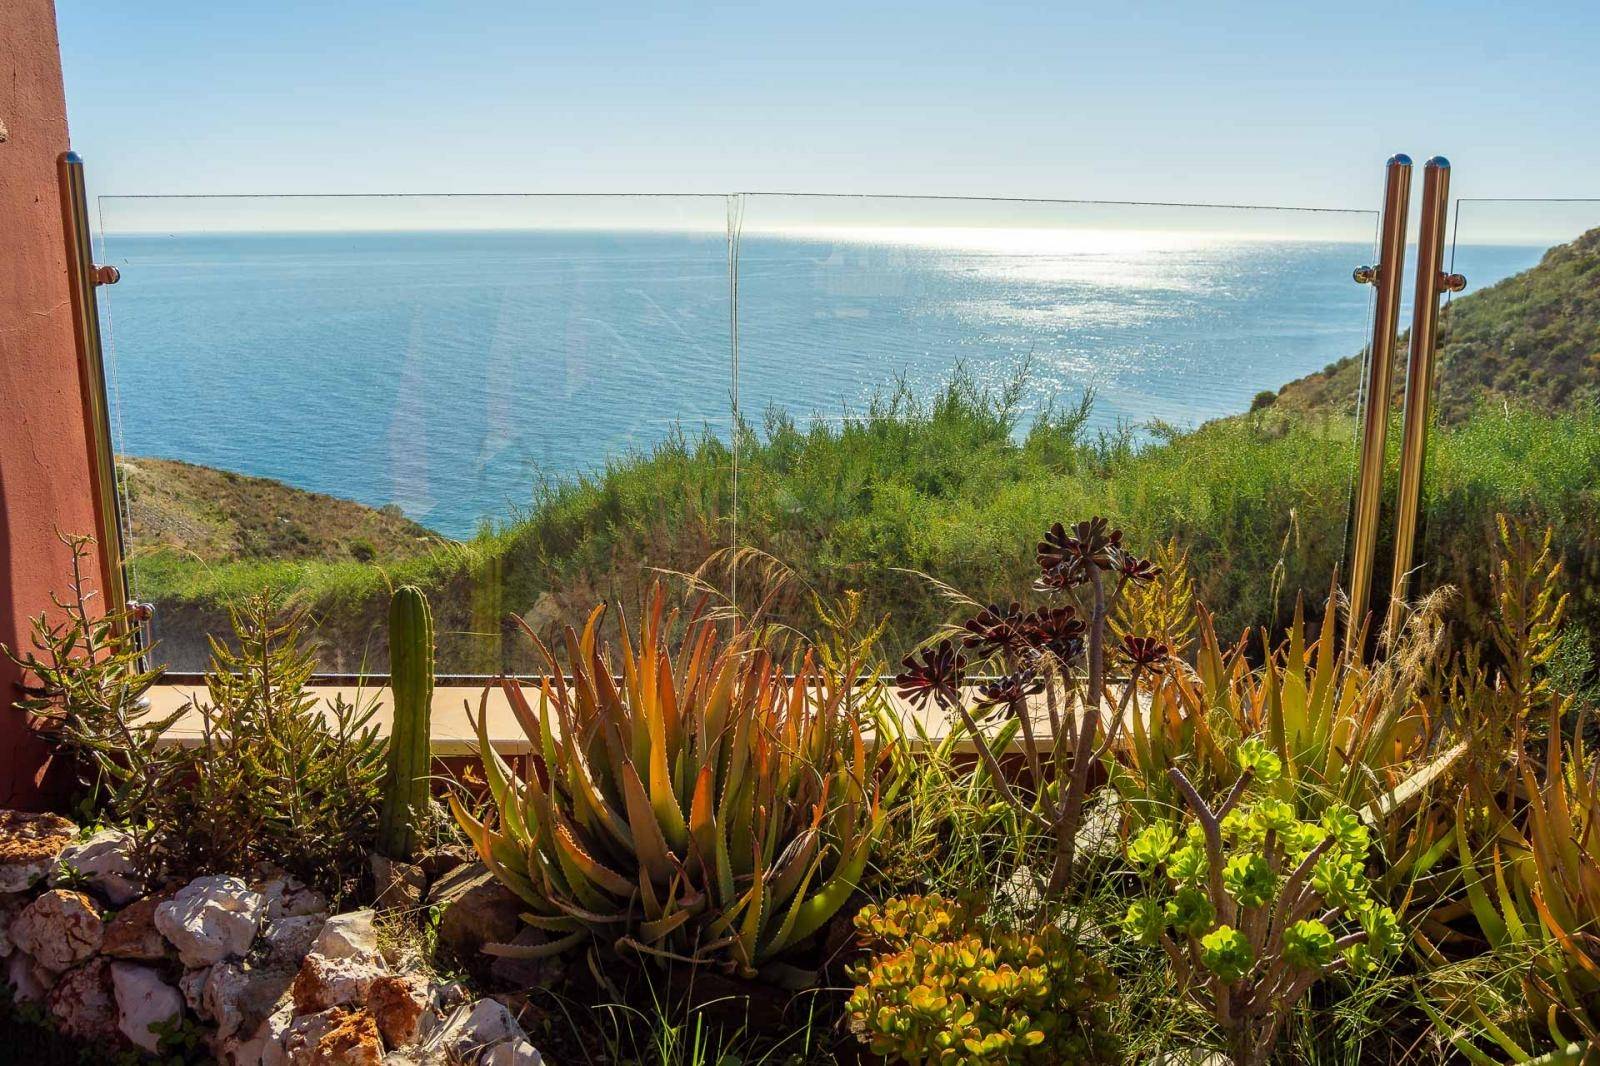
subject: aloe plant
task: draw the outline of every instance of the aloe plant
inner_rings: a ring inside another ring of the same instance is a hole
[[[724,639],[712,619],[692,611],[675,655],[667,644],[679,620],[657,588],[633,643],[622,620],[619,650],[603,647],[598,634],[604,607],[595,608],[581,631],[565,629],[569,676],[564,676],[554,653],[525,625],[523,629],[551,670],[534,685],[504,678],[499,685],[534,748],[534,771],[527,781],[517,778],[489,744],[481,709],[476,722],[493,809],[482,821],[452,798],[454,813],[490,869],[530,907],[523,919],[549,937],[530,949],[493,945],[492,952],[537,958],[586,944],[653,959],[716,964],[745,976],[754,975],[817,932],[843,905],[863,875],[896,785],[879,779],[881,749],[868,736],[882,698],[875,686],[858,687],[856,663],[821,673],[803,652],[790,675],[749,631]]]
[[[433,667],[434,639],[431,611],[425,594],[413,585],[396,589],[390,605],[389,634],[393,720],[378,837],[378,851],[392,858],[409,859],[419,850],[421,827],[425,821],[429,799],[430,743],[430,718],[434,681]]]

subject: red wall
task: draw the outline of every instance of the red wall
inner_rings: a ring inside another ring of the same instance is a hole
[[[28,643],[28,618],[50,608],[50,592],[62,586],[70,558],[56,531],[93,532],[94,516],[67,277],[67,262],[56,172],[56,159],[69,145],[53,0],[5,0],[0,26],[0,123],[6,131],[0,150],[0,644],[15,649]],[[20,675],[7,659],[0,657],[0,806],[36,806],[42,802],[46,751],[12,705]]]

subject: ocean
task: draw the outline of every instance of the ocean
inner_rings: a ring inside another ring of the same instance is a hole
[[[838,418],[901,385],[926,396],[960,367],[982,386],[998,389],[1020,378],[1023,417],[1094,393],[1093,426],[1144,431],[1156,420],[1183,428],[1249,408],[1253,396],[1361,350],[1369,334],[1371,289],[1352,283],[1351,269],[1372,259],[1371,242],[1231,238],[1153,233],[1019,240],[1015,233],[747,233],[738,240],[734,286],[724,233],[549,229],[500,231],[106,234],[101,258],[122,270],[121,283],[101,291],[109,351],[114,434],[120,454],[189,460],[379,506],[392,505],[443,535],[461,538],[530,506],[541,481],[575,477],[631,452],[646,450],[678,429],[727,435],[736,413],[757,427],[774,410],[802,420]],[[1490,245],[1472,250],[1473,289],[1536,263],[1543,247]]]

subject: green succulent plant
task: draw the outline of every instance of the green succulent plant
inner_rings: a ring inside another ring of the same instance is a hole
[[[876,1056],[910,1064],[1090,1064],[1118,1062],[1118,1045],[1109,1034],[1109,1004],[1116,996],[1116,978],[1104,964],[1073,945],[1061,929],[1051,924],[1038,933],[990,928],[974,908],[933,895],[895,898],[860,911],[854,920],[862,947],[870,953],[868,960],[849,971],[856,984],[847,1003],[849,1026]]]
[[[618,652],[602,647],[599,635],[603,607],[592,612],[581,633],[567,628],[568,672],[530,629],[527,634],[550,665],[550,674],[531,688],[509,678],[499,685],[534,747],[533,774],[521,781],[490,747],[481,712],[476,721],[493,807],[483,820],[452,797],[453,812],[489,868],[530,907],[523,919],[550,938],[527,949],[498,945],[486,950],[525,957],[552,954],[586,943],[637,957],[715,964],[748,977],[805,941],[838,911],[860,881],[897,788],[897,778],[880,773],[887,751],[868,737],[881,694],[847,663],[819,673],[809,652],[796,661],[792,675],[747,631],[724,641],[714,620],[701,613],[688,618],[675,655],[667,643],[678,619],[658,587],[633,644],[623,623]]]
[[[1127,846],[1128,861],[1142,872],[1155,893],[1130,905],[1122,923],[1125,935],[1164,950],[1191,996],[1214,1015],[1239,1066],[1256,1066],[1265,1061],[1287,1014],[1318,979],[1344,969],[1365,972],[1399,949],[1403,938],[1394,912],[1371,898],[1364,866],[1370,845],[1368,830],[1351,810],[1335,803],[1316,821],[1300,819],[1292,801],[1256,791],[1278,781],[1282,759],[1258,738],[1245,738],[1236,748],[1241,774],[1221,804],[1213,810],[1180,770],[1168,770],[1190,812],[1180,834],[1177,826],[1155,822],[1133,835]]]

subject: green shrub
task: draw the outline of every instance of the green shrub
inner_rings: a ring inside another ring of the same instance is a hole
[[[144,698],[161,674],[143,668],[132,612],[95,613],[83,573],[89,540],[66,538],[73,551],[72,595],[60,601],[64,620],[52,624],[42,616],[33,622],[34,651],[16,657],[32,684],[17,706],[32,715],[53,744],[85,770],[85,816],[125,827],[134,837],[134,858],[151,880],[221,872],[247,874],[258,862],[271,862],[337,896],[349,888],[374,837],[384,744],[371,723],[374,701],[352,704],[338,696],[325,709],[306,688],[316,664],[303,642],[304,616],[283,611],[271,590],[258,593],[233,614],[234,643],[214,638],[206,695],[185,708],[200,717],[203,735],[195,747],[180,747],[162,735],[184,712],[157,718]]]
[[[14,706],[27,714],[55,748],[75,761],[85,793],[81,798],[86,812],[98,812],[132,829],[136,852],[144,854],[149,843],[148,825],[153,811],[181,773],[182,751],[162,743],[162,735],[182,713],[161,717],[153,715],[146,695],[162,678],[161,668],[146,669],[135,633],[140,623],[133,608],[100,610],[85,577],[93,538],[63,535],[72,557],[70,591],[66,598],[54,597],[61,619],[52,623],[43,613],[31,621],[32,650],[15,652],[0,645],[0,651],[21,667],[26,687]]]
[[[1076,947],[1056,925],[1035,933],[987,928],[972,908],[932,895],[897,898],[859,911],[854,923],[870,958],[850,971],[857,984],[847,1004],[850,1027],[874,1054],[911,1064],[1000,1063],[1040,1064],[1117,1062],[1119,1046],[1109,1033],[1109,1004],[1116,997],[1116,978],[1103,964]]]
[[[189,782],[170,789],[154,809],[159,858],[170,870],[186,872],[242,872],[259,862],[271,862],[337,896],[350,889],[375,838],[385,745],[371,722],[376,710],[376,692],[352,704],[339,694],[325,704],[307,689],[317,663],[305,644],[303,613],[285,609],[274,591],[263,590],[232,611],[233,643],[211,637],[212,665],[206,676],[207,695],[191,701],[202,722],[202,738],[182,765]]]

